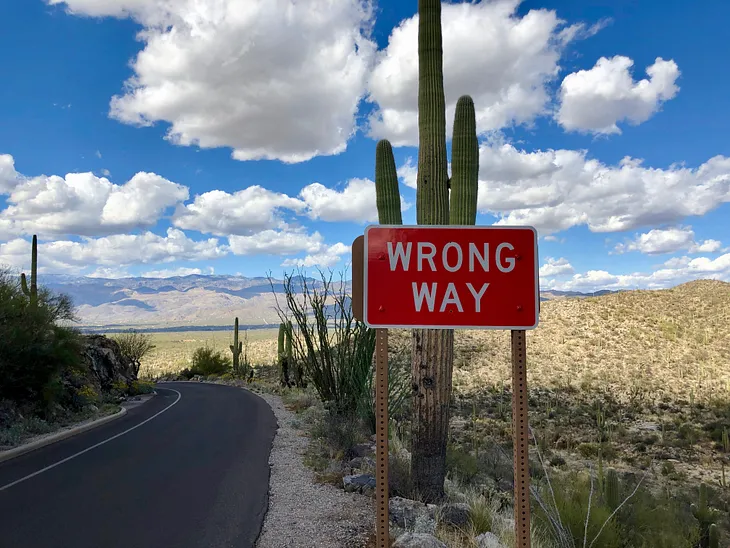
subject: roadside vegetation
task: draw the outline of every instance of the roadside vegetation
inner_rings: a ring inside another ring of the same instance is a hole
[[[527,335],[530,398],[532,498],[534,546],[562,547],[608,547],[711,547],[715,535],[720,546],[727,545],[730,528],[730,370],[730,284],[700,280],[670,290],[626,292],[582,299],[559,299],[542,303],[541,325]],[[305,459],[319,481],[343,487],[343,478],[349,474],[375,472],[370,457],[359,457],[374,441],[372,334],[352,318],[343,283],[326,274],[313,285],[305,276],[286,277],[287,291],[279,306],[285,331],[292,321],[292,368],[301,363],[307,388],[281,382],[278,331],[251,332],[248,338],[268,350],[252,361],[256,373],[253,387],[280,394],[312,439]],[[508,333],[458,330],[455,335],[454,391],[447,459],[447,503],[468,504],[470,521],[457,527],[439,518],[425,527],[450,547],[477,546],[477,536],[492,531],[506,547],[511,545],[512,526],[511,395]],[[410,333],[405,330],[390,330],[390,495],[417,500],[410,477]],[[231,337],[230,332],[217,346],[222,357]],[[188,334],[164,334],[165,340],[180,339]],[[168,352],[176,352],[174,343],[165,343]]]

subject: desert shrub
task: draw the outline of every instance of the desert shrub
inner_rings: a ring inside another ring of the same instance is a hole
[[[362,407],[363,399],[371,397],[368,387],[368,380],[372,374],[372,359],[375,347],[375,331],[354,319],[344,271],[337,282],[333,283],[331,272],[328,277],[320,270],[320,280],[308,279],[300,268],[298,274],[284,274],[283,290],[285,294],[285,305],[280,305],[273,279],[269,278],[276,301],[276,309],[283,324],[293,326],[287,336],[291,337],[295,362],[303,365],[305,374],[311,381],[322,401],[331,402],[333,410],[337,413],[347,415],[355,412]]]
[[[595,548],[631,547],[636,548],[693,548],[697,544],[698,530],[689,513],[689,505],[666,492],[652,492],[638,480],[619,481],[618,505],[608,499],[596,478],[591,479],[589,473],[569,473],[551,476],[549,486],[545,480],[534,487],[534,522],[552,534],[553,539],[560,548],[573,548],[586,545]]]
[[[448,445],[446,456],[446,468],[448,473],[457,478],[464,483],[470,483],[476,478],[480,471],[479,460],[466,449],[452,445]]]
[[[389,418],[399,421],[406,418],[412,390],[411,386],[410,357],[404,352],[394,352],[389,356],[388,365],[388,414]],[[375,369],[371,367],[367,376],[365,389],[359,402],[358,413],[373,434],[376,428],[376,420]]]
[[[342,460],[349,460],[354,456],[353,451],[354,446],[366,439],[362,424],[359,418],[354,415],[345,415],[336,412],[330,409],[311,429],[311,433],[313,437],[322,439],[333,452],[335,456]]]
[[[191,376],[198,375],[204,376],[217,375],[221,375],[229,371],[232,366],[231,360],[220,351],[219,352],[208,346],[197,348],[194,352],[192,358],[192,365],[190,369]]]
[[[150,382],[142,381],[134,381],[130,384],[129,391],[129,395],[132,396],[147,394],[153,393],[154,389],[154,383]]]
[[[32,305],[21,289],[19,283],[8,271],[0,272],[0,379],[0,400],[5,399],[17,402],[32,402],[37,405],[46,407],[63,395],[59,378],[62,372],[79,368],[81,364],[79,335],[76,330],[58,323],[74,319],[72,302],[68,296],[54,294],[44,288],[39,288],[37,305]]]
[[[140,369],[142,359],[152,351],[156,347],[152,344],[150,335],[140,333],[136,331],[131,331],[118,334],[112,338],[118,343],[121,355],[131,362],[134,368],[134,372],[135,378],[138,374]]]

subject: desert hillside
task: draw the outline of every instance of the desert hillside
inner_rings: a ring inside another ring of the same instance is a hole
[[[648,291],[630,291],[580,299],[572,298],[555,299],[542,303],[539,328],[528,332],[528,380],[533,387],[592,389],[610,392],[617,396],[654,400],[665,395],[697,400],[730,395],[730,283],[701,279],[668,290]],[[489,387],[508,385],[511,377],[509,333],[502,331],[461,331],[456,333],[456,348],[454,386],[457,392],[468,395]],[[406,331],[393,331],[392,341],[396,348],[407,351],[409,339]]]

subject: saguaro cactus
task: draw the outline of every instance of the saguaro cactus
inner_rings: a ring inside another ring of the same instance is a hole
[[[691,512],[699,524],[700,536],[699,548],[717,548],[712,546],[713,537],[717,543],[717,534],[716,527],[714,522],[718,516],[718,512],[710,508],[708,504],[708,498],[707,487],[705,483],[701,483],[699,489],[699,500],[698,504],[691,504]],[[715,530],[713,533],[713,527]]]
[[[462,96],[457,102],[452,142],[452,179],[448,179],[446,145],[446,126],[440,0],[419,0],[419,31],[418,35],[419,79],[418,98],[419,142],[417,188],[417,223],[425,225],[474,225],[476,220],[479,157],[474,104],[470,96]],[[453,331],[415,329],[412,340],[413,417],[411,473],[415,490],[427,501],[437,501],[444,497],[445,461],[448,432],[453,360]],[[400,200],[395,164],[390,143],[384,139],[378,143],[376,151],[376,193],[380,224],[401,224]]]
[[[25,273],[21,273],[21,287],[24,294],[28,296],[32,305],[37,304],[37,236],[33,234],[32,243],[32,256],[30,289],[28,286]]]
[[[291,322],[286,323],[288,324],[281,323],[279,327],[278,342],[278,360],[280,372],[280,384],[289,388],[292,384],[289,377],[292,351],[292,342],[288,331],[291,327]]]
[[[234,337],[233,344],[229,346],[233,355],[233,370],[234,374],[240,374],[240,358],[242,354],[242,349],[243,343],[239,341],[239,321],[237,316],[234,323]]]

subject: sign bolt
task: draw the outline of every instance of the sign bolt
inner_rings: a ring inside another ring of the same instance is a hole
[[[380,311],[378,312],[384,312],[385,308],[385,307],[381,305],[378,310]]]
[[[381,251],[378,255],[378,260],[385,260],[386,257],[384,253],[382,252]]]
[[[517,305],[517,311],[522,311],[523,308],[522,305]]]
[[[516,260],[521,260],[522,258],[523,257],[519,254],[518,253],[515,257]]]

